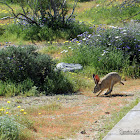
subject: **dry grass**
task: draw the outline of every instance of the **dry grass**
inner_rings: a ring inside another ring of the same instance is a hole
[[[18,122],[27,127],[23,132],[23,139],[32,139],[39,140],[48,139],[46,140],[53,139],[71,139],[75,140],[80,139],[88,140],[93,139],[100,139],[100,134],[103,133],[103,136],[107,132],[106,129],[109,130],[115,124],[111,123],[111,126],[105,126],[106,122],[112,119],[113,114],[118,112],[125,106],[127,106],[133,102],[138,97],[140,97],[139,93],[140,89],[140,79],[134,80],[128,79],[130,80],[124,81],[124,86],[119,84],[115,85],[113,90],[112,97],[108,97],[101,95],[100,97],[96,97],[90,90],[83,89],[80,95],[61,95],[53,96],[31,97],[25,98],[21,97],[5,98],[0,98],[1,104],[2,106],[8,107],[13,110],[9,111],[9,115],[18,113],[20,109],[24,108],[24,111],[28,113],[24,116],[24,112],[19,113]],[[7,101],[11,102],[7,105]],[[16,107],[20,105],[20,108]]]
[[[37,132],[33,132],[33,137],[36,137],[36,139],[64,139],[71,138],[75,140],[76,139],[83,139],[88,140],[92,138],[99,139],[100,133],[102,133],[102,131],[105,131],[104,124],[113,114],[118,112],[125,106],[129,104],[136,99],[139,95],[138,91],[140,90],[140,85],[139,87],[140,79],[136,79],[138,80],[128,80],[124,82],[125,84],[124,86],[120,85],[119,84],[114,87],[113,96],[111,97],[99,96],[101,97],[95,97],[92,92],[88,91],[84,91],[82,94],[84,95],[70,96],[57,96],[55,100],[57,100],[55,102],[47,104],[48,105],[39,106],[35,106],[31,108],[27,108],[28,115],[27,116],[30,120],[34,122],[33,125],[36,131]],[[87,132],[84,134],[80,133],[83,131]],[[134,94],[134,96],[131,95]]]

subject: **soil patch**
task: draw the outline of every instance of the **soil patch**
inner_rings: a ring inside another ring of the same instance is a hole
[[[20,97],[4,98],[0,97],[0,106],[7,106],[7,101],[11,101],[10,105],[16,109],[19,105],[27,111],[29,119],[34,120],[34,126],[36,129],[36,140],[47,139],[53,139],[51,138],[57,139],[88,140],[99,139],[99,132],[103,132],[103,125],[107,118],[111,118],[112,114],[119,111],[125,106],[129,104],[136,99],[140,97],[140,79],[135,80],[128,80],[124,82],[124,86],[119,84],[115,85],[111,97],[105,96],[103,94],[97,98],[91,91],[84,91],[80,94],[66,95],[46,96],[36,97]],[[31,108],[38,108],[35,110],[31,111]],[[50,109],[47,108],[50,104]],[[44,106],[48,109],[42,108]]]

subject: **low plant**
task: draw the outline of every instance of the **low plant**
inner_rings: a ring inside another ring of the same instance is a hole
[[[9,117],[11,118],[8,117],[10,116],[0,116],[0,139],[3,140],[9,139],[10,140],[19,140],[20,139],[19,134],[20,136],[20,129],[19,131],[20,125],[21,124],[19,124],[16,122],[15,122],[14,118]]]
[[[13,110],[11,103],[11,101],[7,101],[7,105],[1,107],[0,110],[0,139],[3,140],[24,140],[28,139],[33,138],[33,133],[32,135],[30,131],[36,131],[36,130],[33,124],[34,124],[33,121],[30,120],[27,115],[29,114],[20,106],[17,106],[15,110],[15,107]]]

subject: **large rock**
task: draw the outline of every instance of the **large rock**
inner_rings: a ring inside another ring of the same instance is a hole
[[[67,71],[72,72],[76,70],[81,70],[83,68],[82,65],[78,64],[68,63],[60,62],[62,63],[58,63],[56,66],[56,70],[63,70],[61,71],[65,72]]]

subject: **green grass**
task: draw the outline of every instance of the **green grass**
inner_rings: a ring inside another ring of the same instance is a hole
[[[132,5],[128,7],[121,7],[120,2],[113,2],[112,4],[108,5],[109,1],[105,2],[104,3],[103,1],[98,3],[94,2],[94,6],[91,8],[79,13],[77,11],[77,19],[83,21],[87,21],[93,24],[102,24],[111,25],[109,24],[116,25],[122,25],[123,20],[124,20],[128,21],[132,19],[136,20],[140,20],[140,14],[137,15],[133,17],[133,15],[137,14],[139,10],[139,6],[140,6],[138,3],[133,6]],[[91,2],[88,3],[91,4]]]
[[[4,4],[0,3],[0,18],[6,17],[9,16],[11,16],[9,17],[13,16],[11,13],[11,9],[7,8],[9,7]],[[13,7],[14,12],[17,13],[21,11],[21,7],[20,9],[19,5],[15,4],[8,4],[12,9]]]

